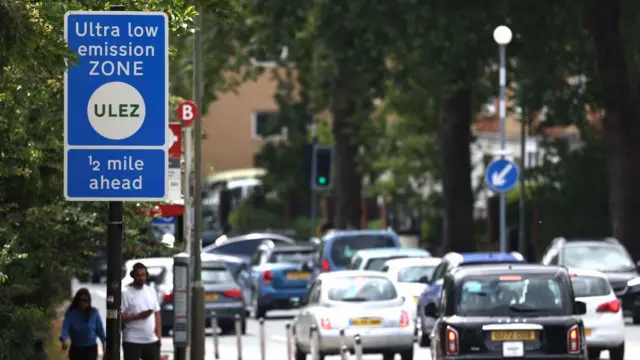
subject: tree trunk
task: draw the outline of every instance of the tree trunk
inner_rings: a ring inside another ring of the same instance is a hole
[[[348,89],[348,72],[342,71],[333,87],[331,95],[332,130],[335,142],[334,167],[336,171],[334,192],[335,216],[334,227],[338,229],[358,228],[360,223],[361,198],[362,186],[362,176],[358,168],[357,159],[359,146],[358,137],[360,127],[354,116],[357,108]]]
[[[603,120],[604,139],[608,154],[609,170],[609,201],[613,236],[622,241],[636,261],[640,259],[640,167],[637,162],[640,158],[640,111],[638,107],[637,84],[630,84],[630,76],[622,36],[620,30],[620,18],[621,6],[619,0],[600,1],[592,0],[584,3],[583,23],[594,45],[599,73],[602,83],[606,114]]]
[[[471,186],[471,159],[470,152],[472,112],[471,93],[470,89],[461,89],[443,100],[443,115],[440,132],[440,150],[442,165],[442,177],[444,201],[444,222],[442,251],[472,252],[475,247],[473,236],[473,208],[474,204]]]

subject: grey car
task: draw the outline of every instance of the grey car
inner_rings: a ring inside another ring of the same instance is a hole
[[[223,333],[230,333],[234,331],[234,319],[236,314],[240,315],[242,322],[242,333],[246,333],[246,305],[242,291],[230,270],[216,255],[208,254],[202,254],[202,280],[205,292],[205,308],[206,324],[210,327],[210,317],[213,312],[217,315],[219,327]],[[173,258],[144,258],[129,260],[125,266],[127,271],[122,283],[124,287],[133,281],[128,274],[134,263],[140,262],[147,266],[149,274],[148,284],[157,290],[161,311],[163,336],[168,336],[173,327]]]

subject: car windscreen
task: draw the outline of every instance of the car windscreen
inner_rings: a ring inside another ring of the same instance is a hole
[[[488,275],[469,277],[461,281],[457,286],[455,300],[455,313],[460,316],[485,316],[490,313],[494,316],[550,316],[571,314],[572,310],[567,289],[557,280],[550,275],[509,275]]]
[[[351,262],[352,257],[357,251],[366,249],[377,248],[396,247],[392,237],[387,235],[357,235],[353,236],[343,236],[335,239],[332,246],[331,255],[332,260],[336,266],[345,267]]]
[[[234,280],[233,276],[229,270],[225,267],[219,266],[212,267],[203,267],[202,272],[202,283],[226,283],[233,282]]]
[[[564,265],[568,267],[589,269],[606,272],[627,271],[633,271],[635,267],[634,263],[630,256],[622,246],[605,244],[591,245],[583,245],[567,246],[563,249]]]
[[[279,251],[272,252],[269,258],[268,263],[294,263],[296,264],[305,263],[312,261],[316,253],[312,250],[302,250],[300,251]]]
[[[590,276],[573,276],[571,279],[575,297],[583,297],[604,296],[608,295],[612,293],[608,280],[600,277]]]
[[[397,298],[397,293],[395,288],[389,279],[382,277],[359,276],[337,278],[328,282],[329,287],[328,296],[329,300],[335,301],[354,302],[381,301],[392,300]]]
[[[408,266],[399,270],[397,280],[398,282],[415,283],[426,283],[428,279],[430,279],[435,269],[435,266],[417,265],[415,266]]]

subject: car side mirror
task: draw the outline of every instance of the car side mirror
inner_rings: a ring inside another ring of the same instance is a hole
[[[313,246],[317,247],[321,245],[321,240],[317,237],[313,237],[309,239],[309,241]]]
[[[577,315],[583,315],[587,313],[586,305],[584,302],[580,301],[575,301],[574,304],[574,314]]]
[[[419,279],[419,283],[425,284],[429,284],[430,282],[430,280],[429,276],[423,276],[423,277]]]
[[[432,302],[427,304],[426,303],[424,310],[424,315],[427,317],[436,318],[437,316],[437,309],[434,302],[433,304]]]

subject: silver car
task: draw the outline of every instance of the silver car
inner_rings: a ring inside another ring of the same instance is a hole
[[[303,302],[301,311],[294,319],[292,328],[295,347],[295,360],[304,360],[311,351],[312,344],[311,329],[313,325],[318,329],[313,341],[321,356],[339,354],[343,342],[353,353],[354,347],[354,336],[359,333],[364,354],[383,354],[385,360],[393,359],[398,352],[403,360],[412,360],[414,352],[414,321],[411,316],[412,302],[400,296],[393,282],[383,273],[375,271],[338,271],[320,274],[311,284]],[[340,329],[344,329],[345,335],[341,340]]]

